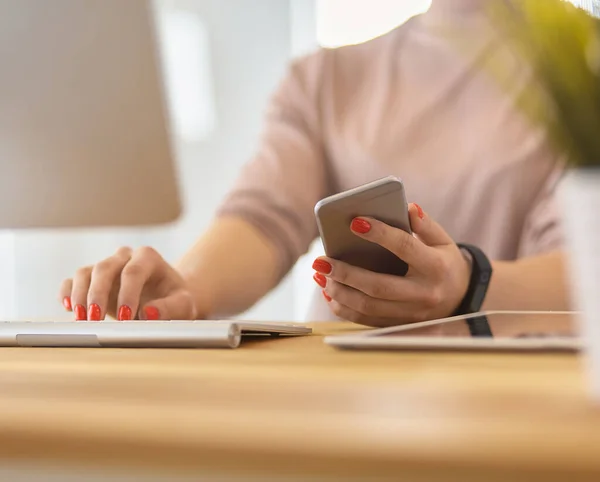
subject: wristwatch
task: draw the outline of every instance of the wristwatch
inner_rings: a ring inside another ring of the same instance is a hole
[[[488,258],[480,248],[469,244],[457,243],[457,245],[463,252],[467,253],[471,260],[471,275],[468,288],[466,294],[461,303],[455,312],[453,316],[479,312],[483,304],[492,275],[492,267]]]

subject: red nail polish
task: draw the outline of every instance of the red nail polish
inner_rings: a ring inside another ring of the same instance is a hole
[[[83,305],[77,304],[74,309],[75,317],[76,321],[83,321],[87,320],[86,311],[85,307]]]
[[[130,321],[132,318],[132,312],[131,308],[125,305],[124,305],[119,308],[118,313],[118,321]]]
[[[352,220],[351,226],[351,230],[355,232],[360,234],[364,234],[368,233],[371,229],[371,224],[367,221],[363,219],[357,218],[356,218]]]
[[[64,308],[68,311],[72,311],[72,306],[70,296],[69,298],[68,296],[63,298],[63,304]]]
[[[324,297],[327,302],[331,302],[332,300],[332,298],[324,291],[322,292]]]
[[[314,281],[322,288],[325,288],[327,283],[326,277],[319,273],[315,273],[313,276]]]
[[[332,270],[332,267],[330,263],[321,259],[316,259],[313,263],[312,267],[314,270],[324,274],[330,274]]]
[[[143,309],[145,316],[147,320],[155,321],[160,319],[159,311],[156,307],[150,306],[148,306]]]
[[[422,208],[417,204],[416,203],[414,204],[417,209],[418,215],[420,219],[424,219],[424,212]]]
[[[101,319],[101,310],[98,304],[92,303],[88,308],[88,320],[93,321],[100,321]]]

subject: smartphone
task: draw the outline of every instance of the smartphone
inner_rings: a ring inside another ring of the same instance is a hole
[[[326,198],[318,202],[315,207],[315,214],[320,235],[327,257],[375,272],[403,276],[408,272],[408,265],[394,254],[377,244],[364,240],[353,233],[350,228],[351,221],[356,217],[363,216],[371,217],[412,235],[404,186],[401,180],[392,175]]]

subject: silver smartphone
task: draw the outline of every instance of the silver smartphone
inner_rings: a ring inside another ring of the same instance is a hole
[[[318,202],[315,207],[315,215],[326,256],[375,272],[403,276],[408,272],[408,265],[385,248],[356,236],[349,227],[354,217],[365,216],[374,218],[396,228],[412,234],[404,186],[401,180],[392,175],[326,198]]]

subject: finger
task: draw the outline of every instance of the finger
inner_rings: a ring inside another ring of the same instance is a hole
[[[122,270],[120,282],[121,283],[117,303],[118,308],[117,319],[121,321],[127,321],[132,319],[137,314],[143,289],[151,280],[152,276],[160,277],[161,265],[165,263],[161,256],[153,248],[140,248],[134,252],[131,258]]]
[[[87,296],[89,289],[91,279],[92,267],[84,267],[77,270],[73,279],[71,296],[71,300],[76,321],[82,321],[87,319]]]
[[[153,300],[145,304],[139,311],[138,318],[145,320],[188,320],[196,318],[196,312],[192,295],[188,291],[180,290],[164,298]]]
[[[59,292],[59,299],[62,304],[67,311],[72,311],[72,303],[71,296],[73,283],[73,279],[65,279],[61,284]]]
[[[426,318],[425,307],[416,303],[387,301],[373,298],[359,291],[334,281],[328,281],[325,291],[331,299],[369,318],[392,318],[398,323],[409,323],[417,321],[421,321]]]
[[[409,215],[412,229],[414,234],[425,244],[432,247],[453,244],[454,242],[450,235],[435,221],[423,211],[421,207],[415,203],[409,204]]]
[[[115,255],[100,262],[95,265],[92,270],[90,286],[88,292],[87,302],[88,310],[88,320],[93,321],[98,321],[103,320],[109,309],[108,303],[111,292],[115,291],[115,285],[118,285],[119,275],[131,257],[132,250],[129,248],[120,248]]]
[[[333,300],[329,302],[329,304],[331,310],[336,316],[342,320],[348,321],[359,324],[372,327],[383,327],[392,326],[399,323],[391,319],[371,317],[362,314]]]
[[[435,252],[414,236],[400,229],[392,227],[380,221],[370,218],[360,217],[353,220],[351,224],[351,229],[355,235],[374,243],[378,244],[394,254],[407,263],[410,268],[425,272],[434,261]]]
[[[323,288],[327,283],[327,279],[333,280],[356,289],[371,297],[383,300],[398,301],[413,301],[423,299],[428,296],[428,291],[424,289],[411,278],[395,276],[386,274],[377,273],[325,257],[319,257],[312,266],[318,271],[313,280]]]

